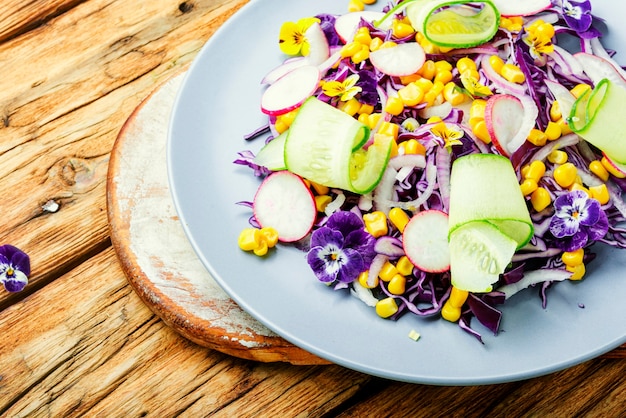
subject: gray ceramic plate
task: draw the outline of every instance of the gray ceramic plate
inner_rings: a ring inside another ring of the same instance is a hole
[[[266,0],[252,0],[217,32],[202,50],[187,75],[175,104],[168,145],[168,168],[174,199],[187,234],[200,259],[215,279],[241,307],[266,326],[294,344],[333,362],[365,373],[407,382],[449,385],[486,384],[524,379],[560,370],[600,355],[626,342],[626,282],[626,253],[603,247],[584,281],[559,283],[550,290],[548,306],[543,310],[537,291],[528,290],[506,302],[500,335],[495,336],[477,325],[486,340],[483,345],[451,323],[438,319],[422,319],[408,314],[396,323],[381,319],[360,301],[342,292],[333,292],[317,281],[308,267],[303,253],[293,248],[281,247],[265,260],[239,250],[236,241],[240,230],[246,226],[250,212],[234,203],[251,199],[259,183],[248,169],[232,164],[238,152],[247,148],[258,149],[259,143],[245,143],[242,136],[263,124],[265,120],[259,109],[262,76],[283,59],[277,45],[278,31],[283,22],[323,12],[341,13],[346,10],[347,0],[315,0],[282,2]],[[607,0],[596,0],[595,11],[606,18],[611,31],[607,46],[617,49],[616,39],[626,39],[626,29],[623,24],[626,6]],[[423,335],[416,343],[408,337],[412,329]]]

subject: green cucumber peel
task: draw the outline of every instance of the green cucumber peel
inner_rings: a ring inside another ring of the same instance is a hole
[[[263,146],[256,155],[253,161],[256,165],[262,166],[272,171],[279,171],[286,170],[286,167],[284,155],[285,142],[287,137],[287,130]]]
[[[459,0],[416,0],[406,5],[406,13],[414,29],[422,33],[433,44],[441,47],[464,48],[480,45],[492,39],[498,29],[500,21],[500,14],[496,6],[489,0],[471,2]],[[472,7],[464,7],[469,3],[483,6],[479,11]]]
[[[374,140],[365,150],[363,146],[369,142],[371,132],[369,128],[344,112],[312,96],[302,104],[295,119],[289,128],[284,148],[285,165],[288,170],[304,178],[325,186],[337,188],[364,195],[374,189],[381,179],[389,159],[394,138],[386,135],[374,135]]]
[[[450,235],[456,229],[466,224],[477,221],[488,222],[504,234],[515,241],[518,249],[527,244],[535,231],[526,202],[521,192],[516,174],[509,159],[495,154],[471,154],[459,158],[453,163],[450,181],[451,186],[450,195]]]
[[[626,164],[626,126],[623,122],[622,117],[623,110],[626,106],[626,90],[605,78],[598,82],[593,90],[588,90],[575,101],[567,120],[570,129],[588,142],[601,150],[612,160],[620,164]]]

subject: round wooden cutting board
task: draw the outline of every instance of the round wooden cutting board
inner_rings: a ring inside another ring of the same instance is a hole
[[[328,362],[289,343],[259,323],[246,313],[220,288],[201,263],[187,239],[176,212],[168,184],[166,157],[166,148],[169,119],[176,94],[185,74],[181,74],[169,80],[145,99],[129,118],[120,132],[111,155],[107,185],[108,215],[112,242],[128,280],[145,304],[167,324],[187,338],[201,345],[241,358],[266,362],[282,361],[301,365],[324,364]]]

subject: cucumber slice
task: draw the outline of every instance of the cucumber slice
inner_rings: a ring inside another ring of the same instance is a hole
[[[464,48],[479,45],[490,40],[497,32],[500,20],[500,13],[493,3],[489,0],[470,2],[459,0],[415,0],[406,6],[406,13],[415,30],[423,33],[428,40],[435,45],[456,48]]]
[[[516,175],[509,159],[495,154],[472,154],[459,158],[453,163],[450,181],[451,186],[449,218],[451,235],[457,228],[475,221],[484,221],[488,222],[517,243],[517,248],[521,248],[529,242],[533,234],[533,226],[526,202],[521,192]]]
[[[253,161],[256,165],[262,166],[273,171],[277,171],[286,170],[286,167],[284,155],[285,143],[287,136],[287,130],[273,139],[260,149]]]
[[[568,121],[570,128],[581,137],[604,152],[610,158],[620,164],[626,164],[626,126],[622,120],[622,113],[626,105],[626,90],[608,79],[603,78],[592,91],[588,91],[577,99],[572,107]]]
[[[370,138],[370,129],[347,114],[311,96],[304,102],[290,127],[285,143],[285,162],[288,170],[314,182],[330,187],[335,187],[363,195],[374,189],[382,177],[390,155],[393,137],[385,135],[375,135],[373,143],[364,150],[363,146]]]
[[[451,281],[454,286],[462,290],[473,292],[488,292],[492,290],[492,285],[498,281],[500,275],[511,261],[518,243],[504,234],[496,227],[487,221],[475,221],[459,227],[452,232],[449,239]]]

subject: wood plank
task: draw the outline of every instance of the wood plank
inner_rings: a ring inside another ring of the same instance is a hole
[[[44,24],[51,19],[67,11],[86,0],[42,0],[16,1],[6,0],[0,3],[0,42],[23,34]]]
[[[155,416],[173,416],[185,412],[190,416],[205,415],[219,410],[224,413],[249,411],[253,415],[279,410],[289,417],[309,410],[323,415],[355,394],[371,377],[336,366],[297,367],[282,363],[258,363],[238,359],[199,346],[181,337],[162,322],[144,305],[127,283],[112,249],[108,249],[32,296],[0,313],[0,334],[16,337],[0,339],[0,416],[107,416],[112,410],[119,416],[135,416],[149,413]],[[92,283],[95,277],[102,278],[98,283]]]
[[[15,244],[32,255],[33,267],[31,283],[23,295],[0,292],[0,308],[16,301],[50,281],[61,271],[65,271],[108,243],[108,226],[106,216],[105,183],[109,155],[116,137],[124,122],[143,98],[160,83],[187,66],[217,27],[247,1],[205,0],[195,2],[183,13],[179,8],[180,2],[171,0],[144,1],[140,3],[117,0],[95,0],[80,4],[37,30],[0,44],[0,60],[5,68],[20,69],[6,72],[0,81],[0,171],[4,221],[0,228],[0,242]],[[61,206],[57,213],[45,212],[42,208],[47,201],[55,201]],[[87,30],[98,26],[102,31]]]

